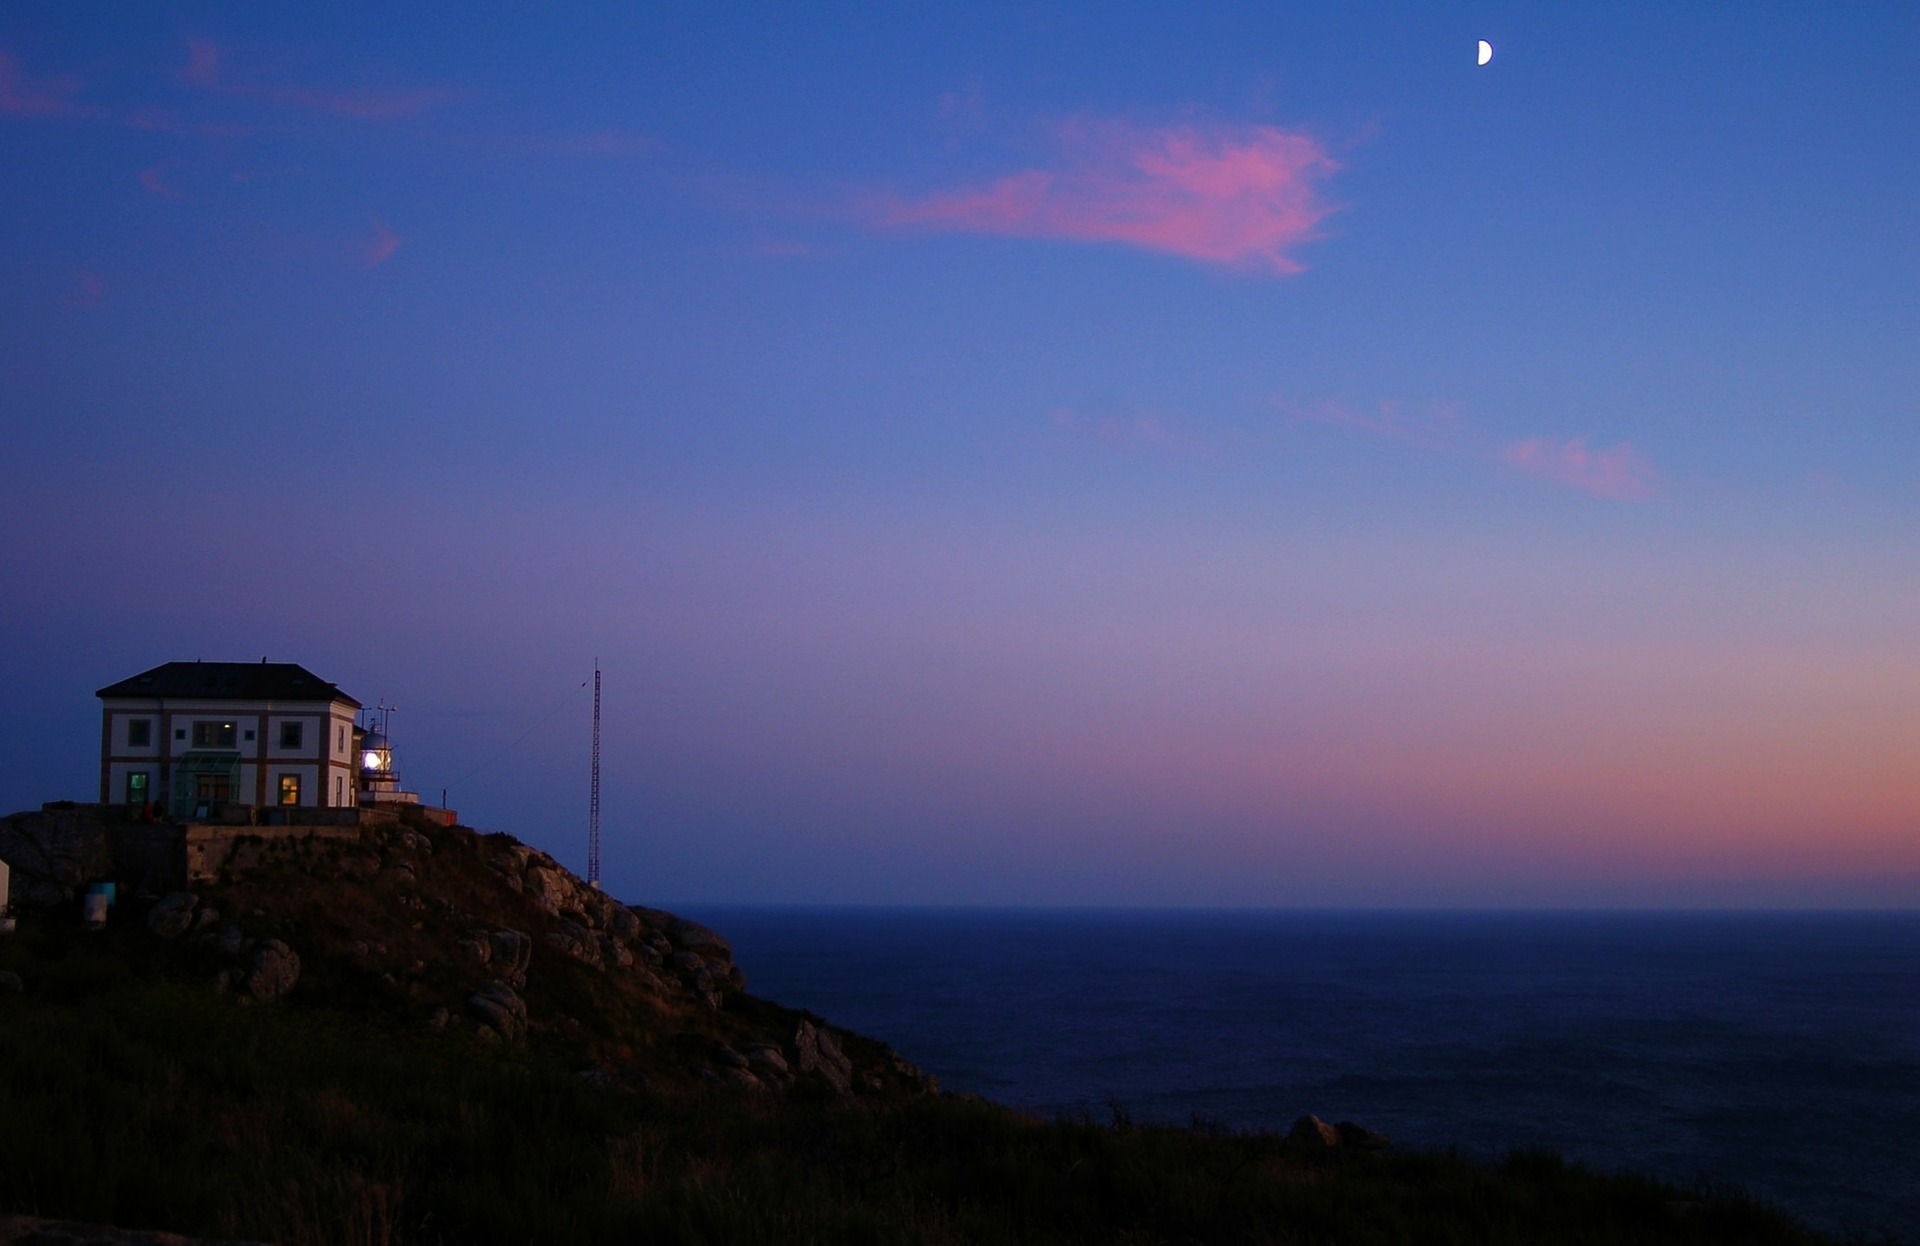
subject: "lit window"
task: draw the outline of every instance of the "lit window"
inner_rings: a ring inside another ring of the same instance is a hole
[[[297,806],[300,802],[300,776],[296,774],[281,774],[278,780],[278,803],[283,806]]]
[[[143,805],[149,800],[149,776],[147,772],[132,772],[126,775],[126,802],[130,805]]]
[[[150,746],[152,742],[152,720],[144,718],[130,719],[127,724],[127,745],[132,748],[142,748]]]
[[[304,723],[296,721],[281,722],[279,733],[279,747],[283,749],[298,749],[303,747],[304,739]]]
[[[197,748],[233,748],[236,742],[237,728],[234,722],[215,722],[201,721],[193,724],[193,745]]]

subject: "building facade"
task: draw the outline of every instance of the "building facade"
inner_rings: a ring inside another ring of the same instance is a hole
[[[151,808],[179,821],[221,804],[339,807],[357,805],[359,784],[353,735],[360,702],[295,663],[170,662],[102,689],[101,802]]]

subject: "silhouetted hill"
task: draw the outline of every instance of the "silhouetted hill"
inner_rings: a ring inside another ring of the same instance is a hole
[[[1815,1242],[1822,1239],[1736,1197],[1589,1173],[1533,1152],[1491,1170],[1445,1155],[1397,1155],[1359,1127],[1303,1121],[1291,1135],[1035,1118],[967,1096],[948,1096],[885,1044],[752,996],[722,934],[658,910],[619,904],[522,842],[414,817],[347,826],[209,828],[189,845],[178,828],[125,824],[81,805],[0,819],[0,849],[29,908],[0,952],[0,1242],[133,1241],[133,1237],[20,1218],[43,1217],[275,1243],[776,1242]],[[125,888],[111,918],[95,929],[82,919],[80,892],[106,875]]]

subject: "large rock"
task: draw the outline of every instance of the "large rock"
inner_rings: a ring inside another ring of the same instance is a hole
[[[147,915],[147,924],[153,932],[163,938],[177,938],[183,936],[192,926],[198,896],[189,892],[175,892],[164,896],[153,904]]]
[[[643,928],[640,919],[627,907],[615,903],[610,906],[606,920],[606,928],[613,937],[625,943],[631,943],[640,937]]]
[[[573,921],[563,920],[558,923],[558,927],[544,936],[543,941],[549,946],[581,962],[597,968],[602,966],[600,950],[592,935],[583,927]]]
[[[1341,1146],[1341,1137],[1336,1127],[1313,1115],[1305,1115],[1297,1119],[1288,1134],[1288,1141],[1315,1148],[1331,1148]]]
[[[277,939],[262,939],[255,945],[250,965],[241,981],[245,990],[255,998],[267,1002],[274,1002],[285,997],[297,983],[300,973],[300,959],[290,946]]]
[[[106,824],[92,808],[76,807],[18,813],[0,820],[0,856],[11,868],[11,904],[30,909],[54,907],[70,901],[87,883],[109,879],[115,870]]]
[[[466,1008],[502,1037],[510,1039],[522,1036],[526,1030],[528,1014],[525,1002],[513,988],[503,981],[490,980],[480,983],[466,1000]]]
[[[501,980],[517,985],[523,985],[531,954],[532,940],[527,934],[513,929],[499,928],[487,932],[490,948],[489,963]]]
[[[843,1096],[851,1093],[852,1066],[849,1058],[843,1053],[832,1033],[804,1019],[799,1024],[791,1044],[793,1056],[792,1067],[802,1073],[811,1072],[820,1074]]]

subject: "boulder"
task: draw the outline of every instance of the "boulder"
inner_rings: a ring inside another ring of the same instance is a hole
[[[783,1053],[775,1045],[762,1043],[749,1046],[746,1055],[750,1068],[764,1081],[791,1080],[792,1070]]]
[[[720,1070],[720,1076],[723,1082],[739,1090],[750,1092],[765,1092],[769,1087],[751,1072],[743,1068],[727,1067]]]
[[[732,960],[732,950],[727,940],[707,927],[683,918],[674,917],[666,928],[667,937],[675,947],[694,951],[709,959]]]
[[[486,967],[491,961],[493,945],[488,932],[483,930],[468,935],[456,941],[455,946],[465,960],[469,960],[479,967]]]
[[[1338,1129],[1313,1115],[1303,1115],[1294,1124],[1288,1134],[1288,1141],[1316,1148],[1329,1148],[1341,1146],[1341,1138]]]
[[[563,871],[543,865],[531,865],[524,874],[525,892],[546,911],[557,915],[562,907],[578,907],[573,902],[573,888]]]
[[[501,980],[488,980],[478,985],[466,1000],[466,1008],[500,1036],[511,1040],[525,1034],[528,1018],[526,1003],[511,986]]]
[[[242,980],[242,985],[251,996],[264,1002],[272,1002],[284,998],[297,983],[300,972],[300,959],[290,946],[277,939],[263,939],[255,945],[250,965]]]
[[[613,967],[626,968],[632,966],[635,958],[633,952],[623,943],[610,934],[600,934],[594,937],[601,961],[605,964]]]
[[[189,892],[174,892],[162,897],[153,904],[147,915],[147,924],[153,932],[163,938],[177,938],[185,935],[192,924],[194,909],[198,902],[198,896]]]
[[[1334,1126],[1342,1146],[1355,1149],[1373,1151],[1391,1149],[1392,1143],[1386,1136],[1349,1121],[1341,1121]]]
[[[803,1073],[811,1072],[820,1074],[843,1096],[851,1093],[852,1066],[830,1031],[803,1019],[798,1026],[790,1046],[793,1057],[792,1067]]]
[[[629,908],[613,903],[606,920],[606,928],[613,937],[625,943],[631,943],[641,936],[642,922]]]
[[[601,966],[598,946],[588,937],[583,937],[587,933],[575,923],[563,921],[558,929],[543,936],[543,942],[558,951],[581,962],[597,968]]]
[[[523,985],[531,955],[532,941],[524,932],[500,927],[487,933],[490,946],[490,965],[502,980]]]
[[[749,1067],[749,1059],[725,1044],[715,1046],[710,1056],[715,1063],[725,1067],[744,1069]]]

